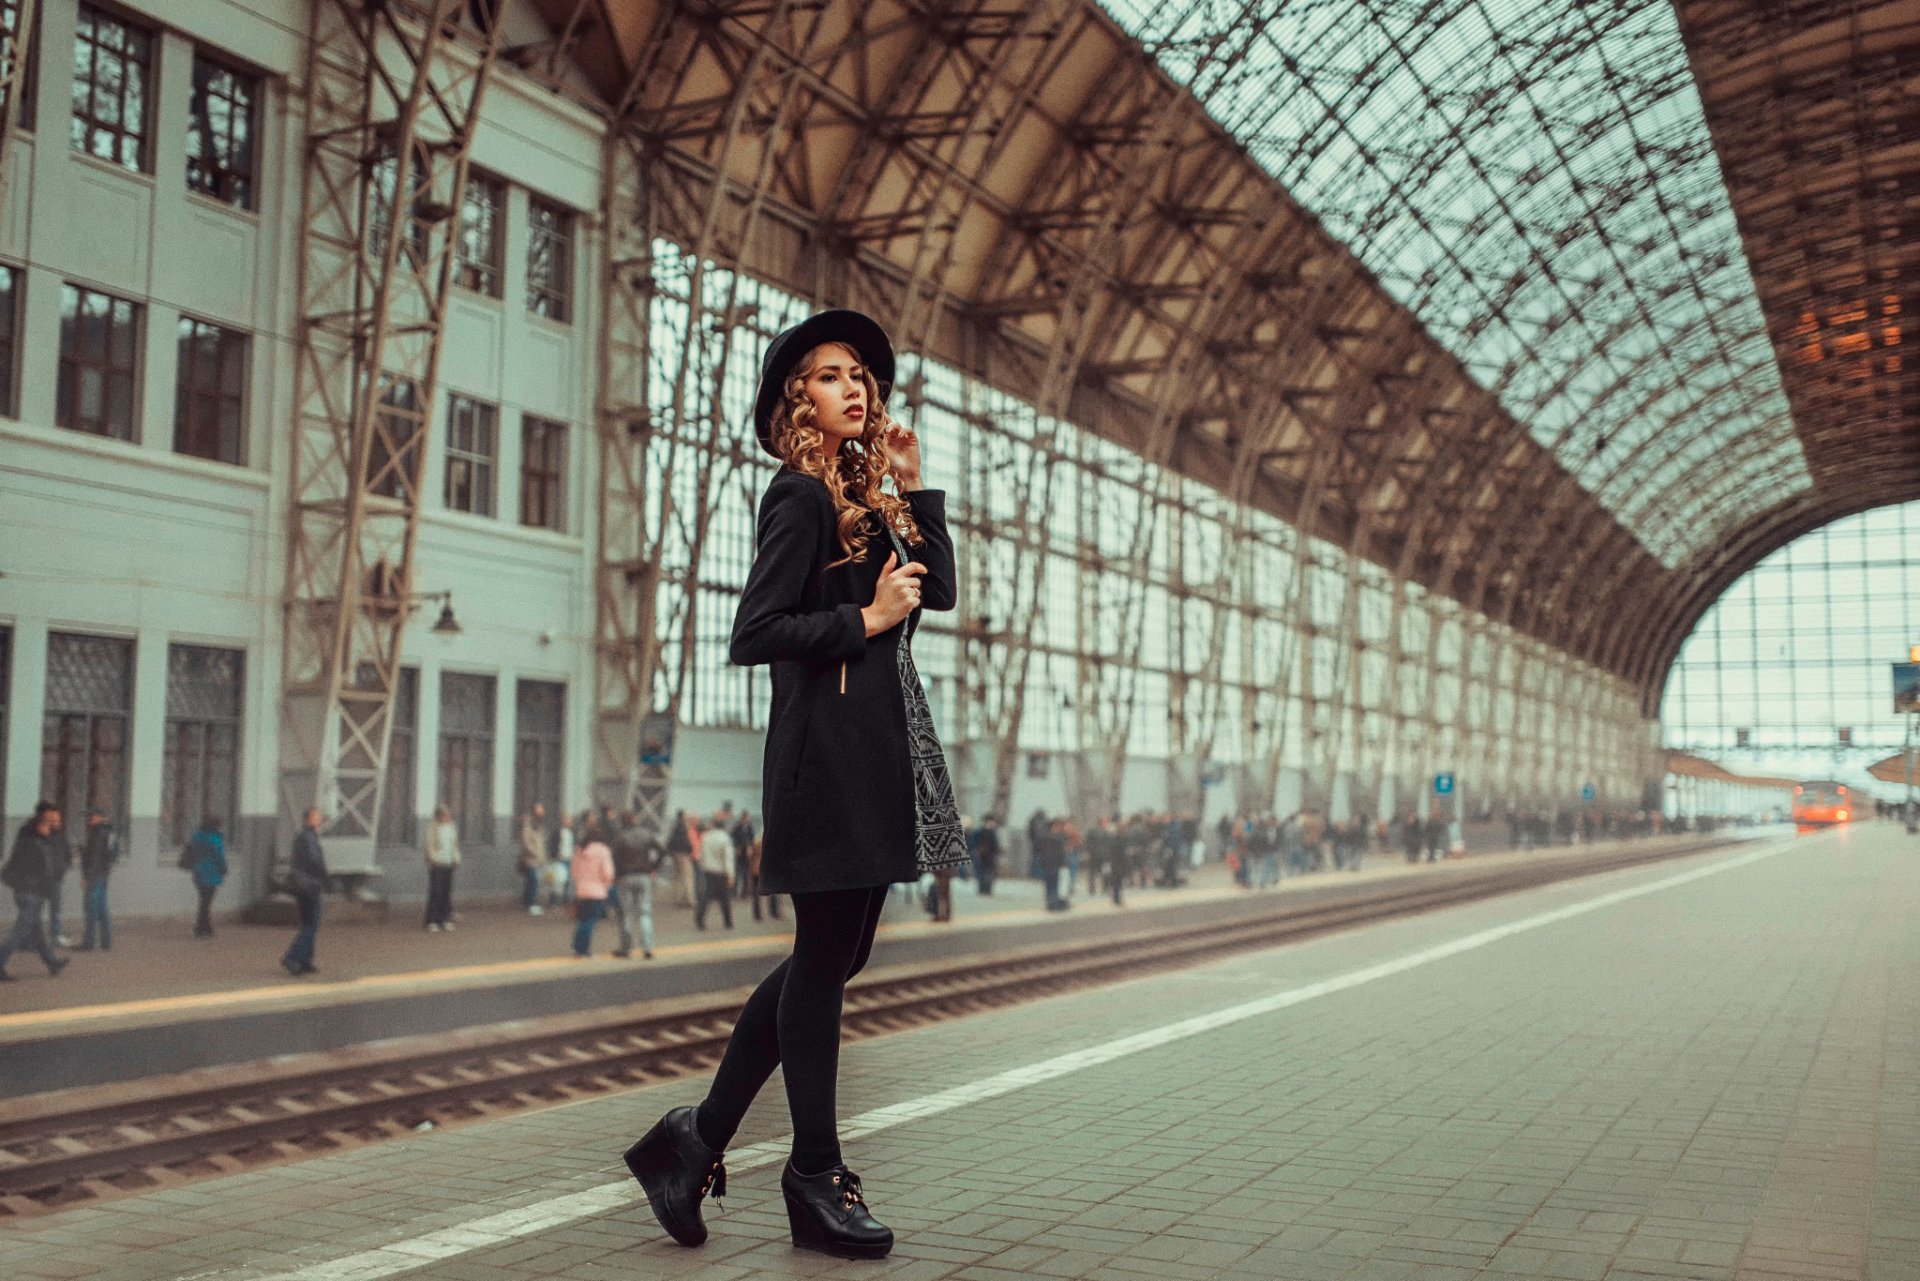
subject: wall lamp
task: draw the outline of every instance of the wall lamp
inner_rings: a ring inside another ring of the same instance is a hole
[[[441,601],[442,607],[439,617],[430,630],[436,634],[450,636],[461,634],[462,629],[454,614],[451,602],[451,591],[412,594],[409,599],[409,608],[418,608],[420,604],[430,601]]]

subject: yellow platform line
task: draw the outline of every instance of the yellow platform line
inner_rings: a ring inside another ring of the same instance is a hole
[[[588,964],[615,960],[598,956],[589,961],[569,956],[482,963],[306,983],[141,999],[0,1015],[0,1032],[130,1016],[223,1009],[301,999],[315,995],[374,994],[405,987],[492,978],[515,979],[581,969]],[[783,949],[790,945],[791,932],[657,946],[655,957],[694,957]],[[892,922],[879,927],[879,936],[926,934],[960,925],[976,926],[1025,917],[1044,918],[1047,914],[1038,908],[1017,908],[993,913],[973,914],[950,923],[927,921]],[[620,962],[642,973],[634,962]]]

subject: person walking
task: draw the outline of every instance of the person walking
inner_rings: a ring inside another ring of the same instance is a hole
[[[713,903],[719,905],[725,929],[733,929],[730,877],[735,855],[733,840],[724,818],[717,817],[703,824],[698,838],[698,903],[695,914],[696,929],[704,931],[708,906]]]
[[[328,874],[319,835],[324,816],[318,808],[309,808],[303,816],[303,824],[293,843],[290,872],[290,882],[299,917],[299,928],[279,963],[290,975],[296,977],[316,973],[315,948]]]
[[[522,877],[521,909],[531,916],[542,915],[544,910],[540,903],[541,869],[546,860],[547,839],[546,828],[546,809],[543,803],[535,802],[522,820],[518,834],[519,850],[517,865]]]
[[[55,883],[55,869],[61,861],[60,811],[51,801],[40,801],[31,820],[19,829],[5,866],[0,868],[0,882],[13,892],[17,913],[13,928],[0,947],[0,982],[13,981],[5,966],[16,951],[30,948],[38,953],[51,976],[57,976],[70,961],[55,952],[48,934],[46,903]]]
[[[655,878],[664,860],[664,845],[658,837],[642,830],[637,814],[630,810],[622,813],[619,830],[611,843],[616,875],[615,900],[618,909],[620,936],[619,948],[612,955],[621,958],[630,957],[637,933],[644,960],[653,958],[654,925],[653,912]]]
[[[83,900],[84,925],[80,951],[111,950],[111,922],[108,904],[108,878],[120,856],[121,846],[119,835],[103,810],[94,807],[88,813],[85,841],[82,848],[81,863],[84,889]]]
[[[189,872],[197,894],[198,906],[194,936],[200,938],[211,938],[214,934],[211,918],[211,907],[219,886],[224,882],[229,870],[224,848],[222,821],[218,816],[205,816],[180,855],[179,866]]]
[[[455,870],[460,862],[459,833],[447,805],[437,806],[427,831],[424,852],[428,873],[428,887],[423,924],[425,929],[435,932],[453,931],[452,890]]]
[[[574,855],[570,869],[576,918],[572,949],[576,957],[590,958],[592,933],[604,911],[616,877],[612,854],[598,820],[592,820],[582,826],[580,843]]]
[[[63,916],[65,879],[72,868],[74,861],[71,843],[66,835],[65,811],[58,811],[54,832],[56,840],[52,882],[46,902],[49,935],[54,945],[61,948],[72,947],[72,940],[65,932],[62,920]]]
[[[841,1009],[846,982],[867,963],[889,886],[967,859],[950,778],[910,649],[922,608],[949,610],[956,604],[954,556],[940,492],[922,488],[920,443],[912,431],[887,417],[881,398],[895,376],[892,346],[878,323],[853,311],[820,313],[776,337],[765,354],[755,416],[760,442],[781,461],[759,508],[755,559],[736,612],[729,655],[737,665],[771,664],[771,701],[764,772],[762,889],[792,896],[797,924],[792,953],[763,980],[744,1007],[704,1102],[669,1111],[625,1156],[663,1227],[684,1246],[705,1241],[700,1199],[725,1193],[724,1152],[754,1096],[779,1065],[785,1082],[795,1141],[780,1179],[794,1245],[841,1257],[880,1258],[891,1252],[894,1234],[872,1216],[860,1177],[844,1163],[835,1120]]]

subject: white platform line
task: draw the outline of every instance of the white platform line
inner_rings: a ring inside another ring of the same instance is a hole
[[[1638,886],[1606,893],[1316,982],[1071,1052],[922,1097],[865,1112],[840,1122],[841,1138],[851,1140],[999,1096],[1373,982],[1524,933],[1770,858],[1794,846],[1787,841]],[[263,1281],[382,1281],[413,1269],[593,1217],[636,1208],[647,1214],[636,1185],[626,1179],[486,1216],[416,1237],[291,1270],[262,1272],[259,1265],[192,1274],[197,1277],[248,1278]],[[782,1163],[790,1149],[791,1135],[780,1139],[728,1151],[729,1172],[752,1170]]]

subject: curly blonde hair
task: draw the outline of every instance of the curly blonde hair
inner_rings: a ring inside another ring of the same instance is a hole
[[[837,533],[843,556],[827,567],[864,562],[869,537],[879,532],[868,527],[868,512],[875,513],[912,545],[924,542],[906,500],[881,488],[890,470],[880,436],[889,422],[877,384],[862,358],[845,343],[833,342],[815,347],[800,360],[785,379],[784,397],[774,410],[770,435],[773,448],[788,468],[821,480],[828,488],[836,515]],[[804,387],[827,347],[839,347],[850,352],[859,363],[869,410],[861,436],[842,441],[830,460],[826,454],[826,433],[815,425],[816,410]]]

